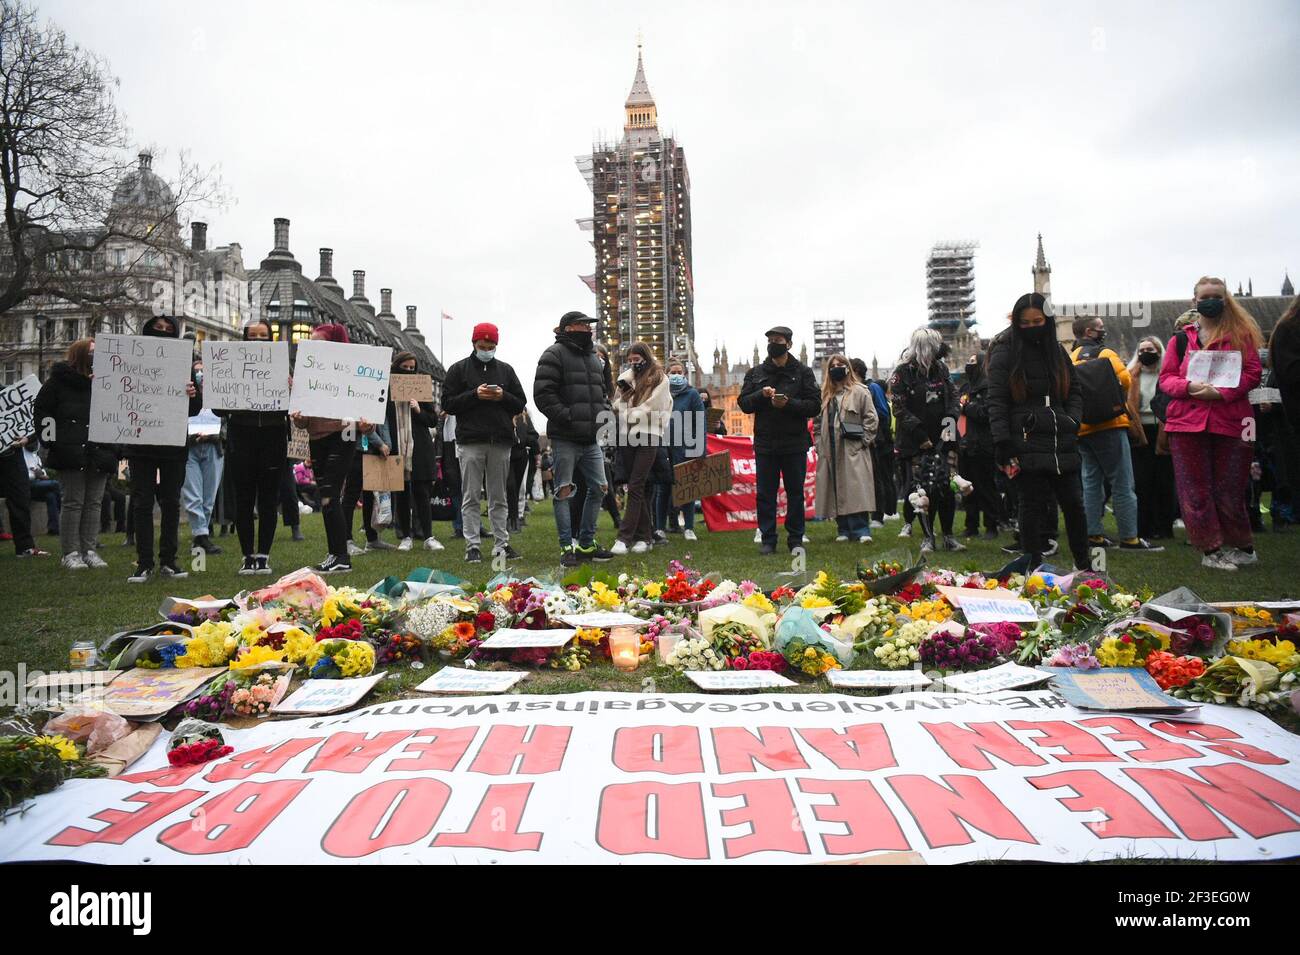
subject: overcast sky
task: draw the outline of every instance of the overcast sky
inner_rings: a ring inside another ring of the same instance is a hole
[[[211,245],[238,240],[252,269],[272,245],[272,218],[291,218],[291,248],[311,278],[318,273],[318,246],[335,249],[335,275],[349,289],[352,268],[366,268],[369,299],[392,286],[396,311],[418,304],[421,328],[437,353],[440,308],[456,317],[446,328],[448,361],[468,353],[472,323],[486,319],[502,326],[501,351],[530,389],[534,362],[559,314],[595,303],[577,275],[593,272],[593,250],[573,220],[591,214],[591,195],[573,163],[597,135],[617,136],[642,32],[647,76],[662,124],[685,148],[692,186],[697,348],[710,356],[715,340],[743,359],[766,326],[788,323],[810,347],[812,318],[846,318],[849,352],[888,364],[926,314],[924,260],[935,239],[975,238],[978,328],[991,336],[1029,282],[1037,232],[1043,232],[1057,302],[1182,297],[1203,272],[1254,283],[1257,293],[1277,294],[1285,268],[1300,281],[1300,5],[1292,0],[1222,3],[682,3],[320,2],[194,3],[50,0],[39,7],[79,42],[106,56],[121,81],[119,100],[137,141],[168,153],[154,165],[165,175],[182,148],[204,163],[218,163],[235,204],[205,213]]]

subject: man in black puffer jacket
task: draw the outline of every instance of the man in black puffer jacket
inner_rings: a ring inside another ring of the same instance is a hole
[[[1012,313],[1012,326],[993,338],[988,357],[988,412],[997,465],[1016,483],[1019,493],[1021,542],[1032,571],[1042,560],[1042,542],[1052,529],[1041,526],[1053,492],[1062,511],[1076,568],[1087,569],[1091,564],[1082,494],[1077,436],[1083,405],[1081,386],[1069,356],[1056,339],[1054,324],[1045,314],[1046,303],[1042,294],[1028,293],[1018,300]]]
[[[609,395],[610,383],[604,365],[593,346],[594,318],[573,310],[563,315],[556,330],[556,341],[542,353],[535,375],[533,397],[540,412],[548,419],[547,433],[552,449],[554,472],[554,507],[562,564],[570,567],[582,560],[608,560],[612,555],[595,544],[597,517],[607,488],[604,457],[597,439],[602,427],[613,426]],[[587,489],[575,542],[569,499],[575,489],[575,472],[583,474]]]

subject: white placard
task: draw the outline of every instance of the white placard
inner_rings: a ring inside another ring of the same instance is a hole
[[[214,436],[220,434],[221,420],[211,409],[203,408],[200,413],[189,418],[187,428],[189,436]]]
[[[856,689],[866,689],[908,687],[923,687],[932,683],[931,679],[918,670],[896,670],[892,671],[831,669],[826,675],[830,685],[837,688]]]
[[[501,628],[480,645],[487,649],[506,649],[536,647],[562,647],[574,638],[576,631],[571,629],[530,630],[525,629]]]
[[[1270,404],[1281,404],[1281,394],[1280,389],[1268,387],[1259,387],[1248,391],[1248,402],[1253,405]]]
[[[604,629],[623,626],[638,628],[649,626],[650,620],[621,612],[612,612],[592,611],[584,613],[560,615],[559,620],[574,627],[585,628],[600,628]]]
[[[703,690],[742,690],[794,686],[795,682],[771,670],[725,670],[723,671],[685,671],[685,675]]]
[[[325,714],[355,707],[385,674],[380,673],[365,677],[342,679],[309,679],[290,695],[272,707],[271,712],[275,714],[300,715]]]
[[[388,347],[308,340],[298,343],[293,375],[294,381],[288,410],[310,416],[352,420],[383,421],[386,413],[392,348]]]
[[[1038,618],[1037,610],[1031,602],[1022,599],[1010,600],[972,598],[964,598],[961,603],[961,610],[969,624],[990,623],[1007,621],[1016,622],[1036,622]]]
[[[1189,382],[1205,383],[1217,388],[1236,388],[1240,382],[1242,366],[1242,356],[1239,350],[1197,350],[1190,358],[1187,369],[1187,378]]]
[[[1032,668],[1022,666],[1013,662],[1008,662],[987,670],[949,675],[941,679],[945,687],[959,692],[977,694],[987,693],[1040,683],[1050,678],[1051,674]]]
[[[500,693],[508,691],[517,683],[527,677],[528,673],[520,671],[483,671],[453,667],[445,667],[414,688],[419,691],[433,693]]]
[[[204,371],[204,400],[206,407],[224,410],[285,411],[289,404],[289,346],[287,342],[253,341],[203,341],[201,348]]]
[[[1202,611],[1180,609],[1152,603],[1147,603],[1144,608],[1158,613],[1167,619],[1172,623],[1176,623],[1185,618],[1195,616]]]
[[[0,389],[0,450],[7,449],[17,441],[33,433],[33,403],[36,395],[40,389],[40,383],[35,375],[29,375],[13,385]]]
[[[169,446],[185,446],[188,431],[189,401],[185,388],[191,381],[192,347],[189,341],[157,337],[98,334],[95,338],[89,441],[109,444],[135,444]]]

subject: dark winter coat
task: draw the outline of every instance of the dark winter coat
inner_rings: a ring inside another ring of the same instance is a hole
[[[548,419],[546,431],[551,440],[562,440],[580,444],[594,444],[602,424],[613,421],[608,392],[610,385],[605,365],[591,344],[581,345],[561,332],[540,357],[534,380],[533,397],[538,410]]]
[[[110,473],[116,470],[118,456],[114,447],[88,441],[92,379],[81,374],[65,361],[52,365],[49,379],[43,384],[34,401],[33,410],[34,425],[39,436],[52,435],[51,440],[42,442],[49,450],[45,462],[47,468],[57,471],[81,471],[89,468],[99,472]]]
[[[737,403],[743,412],[754,415],[754,449],[757,454],[785,454],[808,450],[811,444],[809,420],[820,412],[820,392],[811,369],[799,362],[791,354],[783,365],[778,365],[769,357],[746,374]],[[790,399],[783,408],[774,407],[771,399],[762,395],[762,389],[769,386]]]
[[[962,413],[966,422],[965,434],[960,438],[960,450],[964,455],[991,457],[994,452],[994,444],[989,419],[988,379],[983,375],[978,373],[974,378],[968,378],[962,389],[961,400]]]
[[[1068,353],[1054,340],[1042,346],[1024,345],[1025,356],[1026,396],[1019,402],[1012,397],[1010,386],[1011,360],[1010,333],[1004,332],[993,340],[988,357],[988,403],[990,427],[999,466],[1014,456],[1023,471],[1066,473],[1080,469],[1077,435],[1082,415],[1083,398],[1079,378],[1074,373]],[[1050,382],[1046,360],[1040,351],[1047,347],[1061,349],[1061,360],[1070,374],[1069,395],[1063,400],[1056,396]]]
[[[888,387],[895,427],[894,442],[897,455],[902,458],[910,458],[920,453],[927,439],[935,449],[950,450],[956,446],[956,423],[960,411],[956,391],[946,364],[936,359],[925,373],[913,361],[901,364],[890,378]]]
[[[414,481],[433,481],[436,477],[436,466],[437,458],[435,438],[430,429],[440,427],[436,406],[430,402],[421,402],[419,412],[411,410],[411,425],[413,444],[410,478]],[[398,439],[397,408],[394,402],[390,401],[387,408],[386,421],[388,434],[395,443]]]
[[[516,373],[510,365],[497,358],[485,363],[471,355],[453,364],[448,370],[443,385],[443,408],[456,417],[456,442],[460,445],[479,443],[496,443],[513,444],[515,431],[513,417],[526,408],[526,397]],[[501,401],[480,400],[475,391],[482,384],[497,385],[504,389]]]

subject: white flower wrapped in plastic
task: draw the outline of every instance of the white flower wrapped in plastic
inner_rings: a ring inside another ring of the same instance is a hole
[[[765,648],[772,648],[772,635],[776,621],[776,615],[770,613],[764,614],[753,608],[740,603],[727,603],[701,610],[698,615],[699,628],[702,635],[707,640],[715,626],[734,621],[750,627],[762,642]]]
[[[574,603],[566,593],[560,591],[548,592],[543,601],[543,611],[549,620],[556,621],[562,616],[574,613]]]
[[[885,600],[876,596],[867,600],[862,610],[841,620],[832,626],[832,633],[841,640],[851,642],[862,641],[881,634],[892,624],[893,614]]]
[[[707,639],[688,638],[679,641],[665,661],[667,665],[679,670],[722,670],[726,664],[713,648]]]
[[[895,627],[893,633],[887,633],[886,638],[878,645],[872,648],[871,652],[876,664],[883,669],[902,669],[910,666],[912,662],[919,660],[919,645],[924,638],[942,625],[924,620],[912,621],[908,620]]]
[[[405,612],[406,628],[427,643],[459,618],[461,612],[451,603],[434,600],[423,604],[409,607]]]

